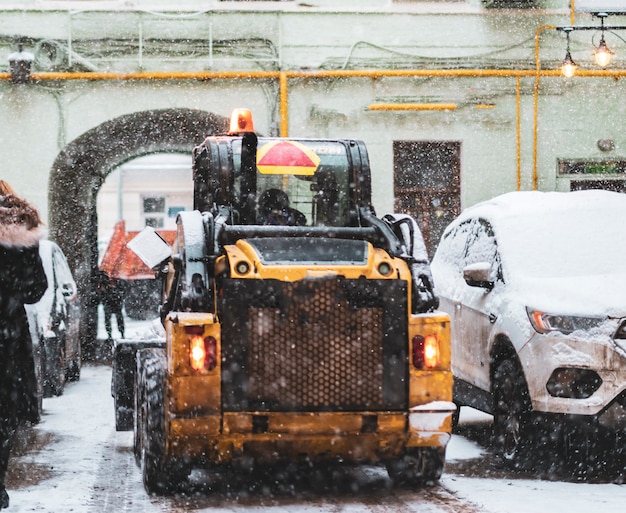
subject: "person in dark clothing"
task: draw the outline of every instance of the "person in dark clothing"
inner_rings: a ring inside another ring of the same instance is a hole
[[[47,232],[42,226],[37,210],[25,200],[17,196],[5,181],[0,180],[0,509],[9,507],[9,499],[5,486],[5,480],[13,435],[21,422],[36,423],[40,420],[32,343],[24,303],[34,303],[41,299],[47,288],[47,280],[39,254],[39,242]]]
[[[306,225],[306,216],[301,212],[295,209],[291,208],[288,196],[283,190],[271,188],[263,192],[259,198],[259,214],[257,218],[257,223],[263,225],[298,226],[302,226]]]
[[[98,273],[98,280],[97,284],[100,301],[103,305],[104,313],[105,329],[107,333],[108,341],[112,341],[112,316],[115,314],[118,330],[122,339],[124,337],[125,327],[123,313],[122,313],[124,298],[124,291],[123,282],[109,277],[105,271],[100,270]]]

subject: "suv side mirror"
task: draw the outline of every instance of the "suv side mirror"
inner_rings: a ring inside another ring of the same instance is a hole
[[[469,286],[483,288],[490,290],[494,288],[494,281],[492,278],[492,270],[490,262],[479,262],[466,266],[463,270],[463,277],[465,281]]]

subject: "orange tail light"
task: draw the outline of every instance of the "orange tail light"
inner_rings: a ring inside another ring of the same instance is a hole
[[[217,341],[213,336],[202,337],[202,330],[190,329],[188,331],[191,336],[189,340],[189,355],[190,365],[194,371],[199,372],[204,370],[211,371],[215,369],[217,365]]]
[[[429,369],[436,368],[439,364],[440,359],[439,342],[437,337],[431,334],[426,336],[418,335],[413,338],[412,343],[412,360],[413,366],[417,369]]]

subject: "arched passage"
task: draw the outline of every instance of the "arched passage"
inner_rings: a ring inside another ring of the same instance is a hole
[[[226,132],[228,119],[204,111],[187,109],[162,109],[129,114],[108,121],[84,133],[65,147],[55,160],[50,176],[49,193],[49,208],[50,238],[56,241],[66,254],[78,285],[82,313],[81,342],[87,358],[94,352],[97,332],[97,301],[94,285],[94,273],[98,264],[96,199],[99,190],[108,174],[115,168],[131,159],[157,152],[188,152],[191,160],[191,150],[207,136]]]

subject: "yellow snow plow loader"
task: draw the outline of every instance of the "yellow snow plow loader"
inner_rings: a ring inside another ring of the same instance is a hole
[[[194,210],[178,213],[176,241],[164,272],[166,285],[161,310],[166,340],[121,340],[115,344],[113,383],[117,429],[135,429],[135,449],[147,491],[168,494],[196,467],[298,463],[384,464],[393,480],[417,484],[440,479],[453,415],[449,316],[437,310],[426,250],[417,224],[409,215],[393,214],[377,217],[372,206],[370,169],[366,145],[356,140],[266,138],[255,135],[249,110],[236,110],[228,134],[209,137],[193,151]]]

